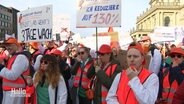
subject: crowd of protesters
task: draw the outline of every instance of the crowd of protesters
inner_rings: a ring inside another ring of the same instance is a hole
[[[180,47],[176,47],[175,45],[163,44],[152,44],[150,36],[143,36],[140,40],[132,42],[129,46],[127,50],[125,50],[124,57],[120,57],[122,50],[103,43],[96,52],[95,50],[96,57],[91,54],[92,50],[84,44],[73,44],[68,42],[64,42],[61,44],[56,44],[54,40],[43,43],[38,42],[20,43],[16,39],[11,37],[0,44],[0,104],[184,104],[184,93],[183,89],[184,81],[184,50]],[[122,61],[121,58],[126,61],[127,62]]]

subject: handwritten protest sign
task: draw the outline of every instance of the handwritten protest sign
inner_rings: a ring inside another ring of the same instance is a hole
[[[113,26],[113,27],[117,26],[121,26],[121,0],[77,0],[77,27],[106,27]]]
[[[43,6],[35,8],[31,8],[27,10],[19,12],[18,15],[18,41],[24,42],[37,41],[47,41],[52,39],[52,9],[52,5],[46,5],[48,6]]]

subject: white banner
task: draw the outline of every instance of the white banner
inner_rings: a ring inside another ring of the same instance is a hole
[[[184,27],[176,27],[175,30],[175,41],[178,42],[183,42],[184,44],[184,38],[183,40],[184,36]]]
[[[22,42],[39,41],[48,41],[52,39],[52,11],[53,13],[52,5],[46,5],[48,6],[44,6],[33,8],[28,9],[24,11],[19,12],[18,15],[18,41]]]
[[[70,16],[68,15],[61,14],[63,15],[54,15],[53,18],[53,34],[59,34],[60,38],[60,40],[65,41],[63,40],[68,40],[68,38],[70,35]]]
[[[68,32],[69,34],[70,30],[70,16],[66,14],[62,14],[60,15],[54,15],[53,18],[53,34],[58,34],[62,32]]]
[[[87,47],[91,48],[92,50],[96,50],[96,37],[94,36],[88,36],[90,37],[83,38],[81,41],[81,43],[85,45]],[[106,44],[110,45],[110,40],[111,42],[110,37],[111,36],[98,36],[98,50],[99,48],[102,44]]]
[[[121,26],[121,0],[77,0],[77,27],[83,28],[84,27],[110,27],[110,26],[114,27],[118,26],[117,27]]]
[[[173,27],[156,27],[154,30],[154,32],[150,34],[150,36],[152,40],[153,43],[162,42],[171,42],[175,41],[175,28]]]

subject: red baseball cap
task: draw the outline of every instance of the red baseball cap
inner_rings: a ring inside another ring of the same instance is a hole
[[[101,53],[104,54],[108,53],[112,53],[112,50],[110,46],[106,44],[103,44],[103,46],[102,44],[100,48],[98,52],[97,50],[97,53]]]
[[[184,57],[184,50],[182,48],[178,47],[174,48],[172,48],[170,52],[170,56],[172,54],[182,54]]]
[[[49,53],[52,54],[62,56],[62,52],[60,50],[56,49],[57,50],[53,50]]]

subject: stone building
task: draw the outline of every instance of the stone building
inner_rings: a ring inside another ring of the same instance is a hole
[[[142,36],[143,36],[147,35],[153,31],[155,27],[160,26],[180,26],[184,25],[184,0],[150,0],[149,4],[150,4],[149,10],[148,7],[145,12],[144,12],[139,16],[137,18],[136,25],[136,29],[131,30],[130,35],[136,39]]]
[[[0,4],[0,40],[3,40],[4,39],[4,35],[7,34],[17,34],[17,12],[19,12],[19,11],[11,7],[9,8],[4,6]]]

